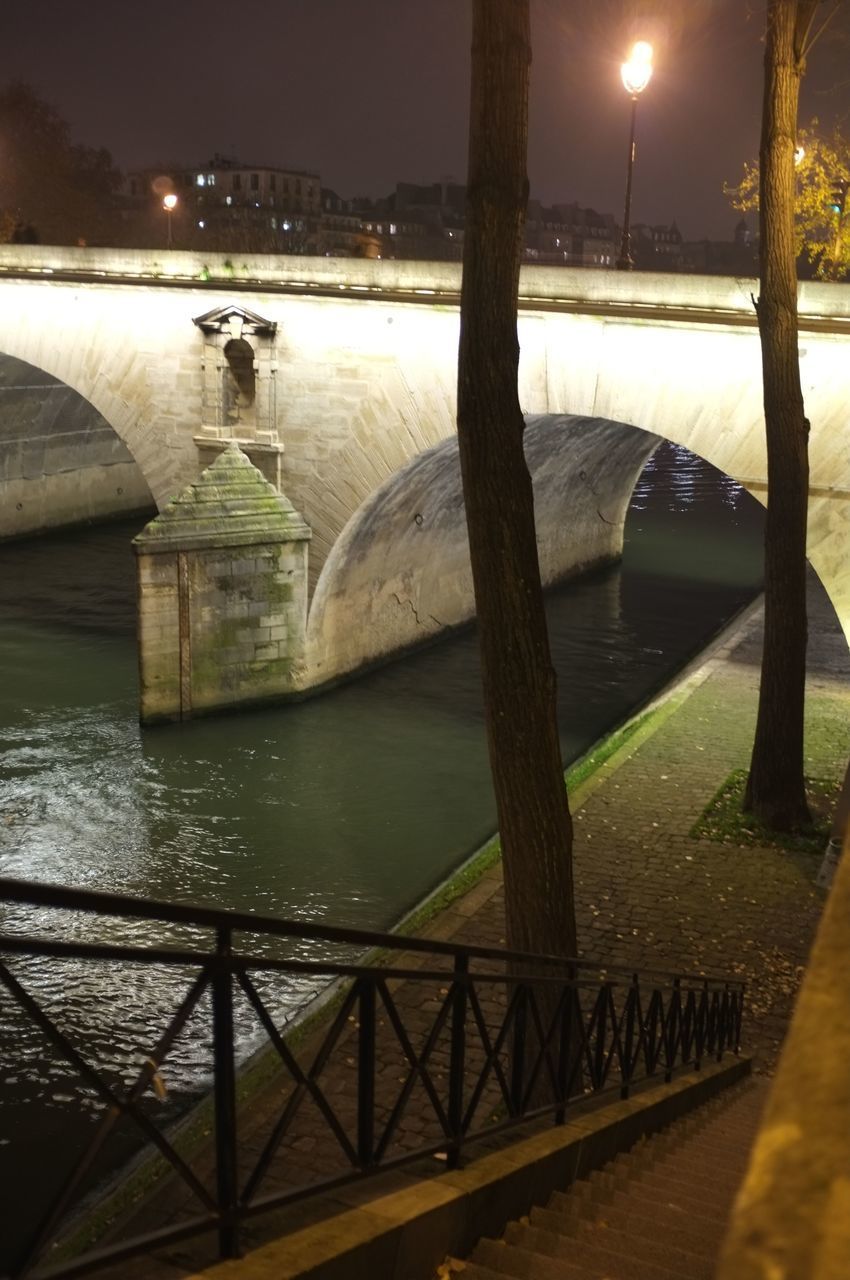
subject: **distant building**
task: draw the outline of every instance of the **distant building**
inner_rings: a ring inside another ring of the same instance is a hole
[[[618,231],[612,215],[598,213],[592,208],[583,208],[575,203],[545,207],[537,200],[529,200],[525,236],[524,261],[542,264],[611,267],[615,259]]]
[[[465,231],[466,187],[449,179],[425,185],[400,182],[389,196],[376,201],[356,200],[351,203],[360,215],[363,233],[380,237],[380,257],[431,260],[458,260],[462,259]],[[523,260],[529,263],[609,267],[613,264],[618,233],[613,217],[574,204],[545,207],[538,201],[530,200],[527,212]]]
[[[683,239],[675,221],[668,226],[662,224],[658,225],[635,224],[631,230],[631,251],[637,269],[651,271],[681,271],[684,266]]]
[[[131,237],[141,232],[151,244],[150,231],[162,225],[162,197],[170,191],[179,197],[173,216],[175,247],[208,248],[215,251],[319,253],[319,228],[322,206],[320,177],[316,173],[258,164],[253,165],[216,153],[208,162],[197,165],[159,166],[129,173],[124,183],[125,224]]]
[[[759,269],[758,242],[750,230],[746,221],[743,217],[735,227],[733,239],[729,241],[714,241],[707,239],[683,244],[684,270],[695,273],[751,277],[757,276]]]
[[[465,234],[466,186],[448,178],[427,185],[400,181],[386,197],[345,199],[332,189],[323,187],[317,173],[243,161],[217,153],[207,163],[160,165],[128,173],[121,192],[124,245],[166,245],[170,233],[173,247],[215,252],[300,253],[326,256],[461,261]],[[619,244],[619,231],[612,216],[572,203],[548,207],[533,199],[528,206],[523,260],[529,263],[610,268],[614,264]],[[164,214],[162,197],[171,193],[179,198],[171,216]]]

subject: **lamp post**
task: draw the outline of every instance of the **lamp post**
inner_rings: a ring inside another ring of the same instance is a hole
[[[652,46],[646,42],[640,40],[633,47],[628,61],[621,65],[621,75],[623,83],[632,100],[631,123],[628,158],[624,216],[620,253],[616,263],[617,270],[631,270],[635,267],[631,253],[631,231],[630,226],[632,182],[635,157],[635,143],[636,117],[638,98],[649,83],[652,73]]]
[[[172,230],[172,218],[173,212],[178,202],[177,194],[169,193],[163,197],[162,206],[166,214],[167,220],[167,247],[169,251],[173,248]]]

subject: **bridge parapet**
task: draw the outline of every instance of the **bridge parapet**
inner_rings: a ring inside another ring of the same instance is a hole
[[[412,260],[385,260],[245,254],[214,254],[162,249],[114,249],[35,245],[0,245],[0,276],[47,276],[83,278],[92,284],[135,280],[151,287],[232,286],[239,290],[281,288],[309,294],[328,291],[376,296],[413,295],[424,303],[458,301],[461,287],[461,263]],[[719,322],[741,318],[755,327],[754,297],[758,292],[758,280],[746,278],[646,272],[625,273],[595,269],[527,265],[521,269],[519,291],[520,307],[558,303],[566,309],[602,307],[612,314],[634,308],[705,313]],[[802,328],[850,322],[850,286],[804,281],[798,287],[798,308]]]

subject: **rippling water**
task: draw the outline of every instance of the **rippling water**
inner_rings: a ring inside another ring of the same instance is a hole
[[[0,715],[0,874],[373,928],[390,926],[493,832],[495,808],[488,773],[474,634],[470,631],[304,704],[142,731],[137,722],[134,570],[129,544],[134,527],[116,525],[0,547],[0,650],[7,689]],[[548,608],[565,760],[574,758],[646,700],[760,588],[762,509],[736,486],[685,451],[664,444],[649,462],[631,503],[623,565],[549,593]],[[74,1039],[116,1079],[132,1076],[186,985],[180,974],[68,962],[15,960],[15,971]],[[12,1207],[23,1216],[28,1202],[22,1168],[41,1168],[41,1187],[60,1175],[54,1152],[57,1131],[73,1146],[92,1098],[79,1111],[76,1078],[3,995],[0,999],[0,1177],[15,1170]],[[3,931],[146,941],[149,926],[28,911],[0,906]],[[209,1060],[205,1031],[197,1018],[167,1063],[173,1105],[205,1085]],[[279,1010],[296,1005],[305,988],[291,984],[273,990]]]

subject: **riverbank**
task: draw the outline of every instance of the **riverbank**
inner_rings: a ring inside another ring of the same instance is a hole
[[[748,982],[745,1047],[756,1059],[756,1070],[771,1075],[825,896],[815,885],[820,855],[770,847],[737,846],[693,837],[692,830],[706,805],[732,771],[747,765],[755,716],[761,636],[761,609],[751,608],[649,708],[610,741],[577,770],[571,800],[576,822],[575,873],[580,949],[585,958],[635,967],[735,974]],[[850,749],[850,658],[828,602],[813,577],[810,584],[810,641],[806,739],[807,770],[812,776],[841,779]],[[500,864],[492,848],[473,860],[405,921],[402,932],[487,945],[504,944],[504,905]],[[281,1153],[282,1164],[303,1183],[330,1177],[338,1157],[334,1141],[315,1124],[297,1131]],[[281,1085],[267,1082],[254,1090],[242,1118],[242,1146],[249,1164],[280,1109]],[[322,1086],[340,1115],[349,1113],[354,1078],[342,1042],[342,1058],[323,1073]],[[162,1260],[168,1274],[194,1272],[212,1260],[208,1241],[167,1250]],[[147,1225],[179,1219],[189,1206],[178,1190],[170,1189],[143,1213]],[[407,1026],[416,1026],[417,994],[400,988],[394,997]],[[246,1228],[249,1248],[274,1233],[273,1222],[260,1219]],[[159,1264],[148,1258],[121,1275],[155,1276]],[[397,1070],[396,1053],[378,1069]]]

